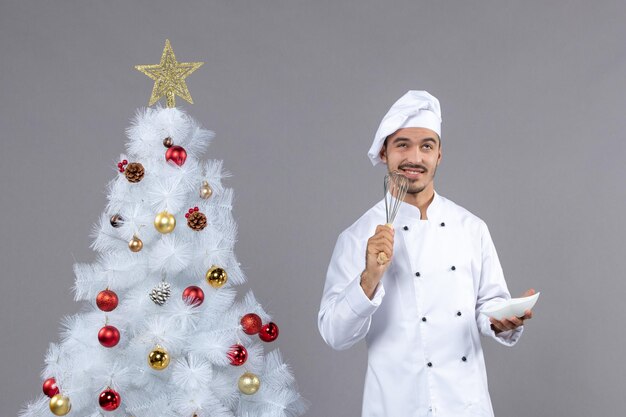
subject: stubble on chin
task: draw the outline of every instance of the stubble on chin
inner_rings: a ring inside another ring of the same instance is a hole
[[[409,185],[408,189],[407,190],[407,194],[418,194],[423,191],[426,187],[423,185]]]

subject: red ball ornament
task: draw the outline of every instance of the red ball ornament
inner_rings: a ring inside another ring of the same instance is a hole
[[[107,289],[99,292],[96,298],[96,303],[99,309],[106,312],[110,312],[116,308],[118,304],[118,297],[116,293],[112,291]]]
[[[120,332],[116,327],[109,325],[102,327],[98,333],[98,339],[101,345],[105,347],[110,348],[115,346],[119,343],[120,339]]]
[[[178,165],[178,166],[182,166],[185,162],[187,155],[186,151],[183,147],[174,145],[166,150],[165,157],[166,161],[171,161]]]
[[[121,403],[121,398],[119,394],[114,389],[108,388],[100,394],[99,399],[99,405],[106,411],[112,411],[118,408]]]
[[[261,329],[262,325],[262,321],[258,314],[250,313],[245,315],[241,318],[240,323],[243,329],[244,333],[250,335],[257,334]]]
[[[56,383],[56,381],[54,377],[53,377],[46,379],[43,384],[43,393],[47,396],[51,398],[55,395],[59,393],[59,389]]]
[[[200,287],[196,286],[188,286],[183,292],[182,296],[184,301],[189,305],[196,307],[202,304],[204,300],[204,292]]]
[[[275,323],[271,322],[264,325],[259,332],[259,336],[262,341],[267,342],[273,342],[278,337],[279,333],[278,327]]]
[[[236,344],[229,349],[228,353],[228,357],[232,366],[241,366],[246,362],[248,354],[244,346]]]

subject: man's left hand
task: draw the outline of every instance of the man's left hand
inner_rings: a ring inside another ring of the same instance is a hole
[[[501,320],[497,320],[493,318],[490,318],[491,326],[492,330],[497,334],[504,331],[513,330],[524,324],[524,320],[531,319],[533,315],[531,309],[525,311],[523,317],[519,317],[513,316],[508,318],[504,318]],[[530,296],[536,293],[534,289],[530,289],[524,293],[522,297]]]

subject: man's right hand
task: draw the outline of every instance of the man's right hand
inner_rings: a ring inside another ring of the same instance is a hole
[[[374,235],[368,241],[366,251],[366,267],[361,276],[361,280],[360,284],[368,298],[372,299],[377,286],[390,263],[393,255],[394,229],[386,225],[378,225]],[[381,252],[385,254],[388,260],[384,265],[380,265],[377,259]]]

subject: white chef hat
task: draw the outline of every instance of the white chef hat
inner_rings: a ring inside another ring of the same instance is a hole
[[[441,110],[439,100],[427,92],[422,90],[410,90],[394,103],[382,120],[375,135],[373,143],[368,153],[368,155],[373,165],[381,164],[380,151],[386,138],[401,128],[412,127],[420,127],[427,128],[434,131],[441,137]]]

